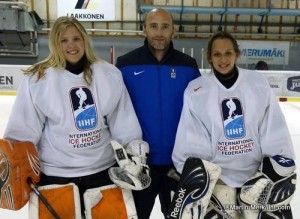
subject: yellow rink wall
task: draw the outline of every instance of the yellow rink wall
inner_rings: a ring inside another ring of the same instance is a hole
[[[300,102],[300,97],[277,97],[278,101],[281,102]]]

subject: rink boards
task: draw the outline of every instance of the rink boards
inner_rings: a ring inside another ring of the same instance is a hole
[[[270,70],[266,71],[259,71],[266,77],[279,100],[280,101],[300,101],[300,71],[275,71]],[[0,95],[15,95],[19,85],[22,79],[23,75],[22,69],[26,69],[30,65],[0,65]],[[203,74],[210,72],[210,69],[200,69],[200,72]]]

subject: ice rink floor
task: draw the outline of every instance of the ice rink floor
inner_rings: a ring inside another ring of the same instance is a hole
[[[297,173],[299,178],[300,172],[300,102],[280,102],[280,105],[284,113],[286,120],[288,124],[294,145],[296,155]],[[13,96],[0,96],[0,138],[2,138],[5,127],[7,122],[11,107],[14,101],[15,97]],[[29,219],[28,214],[28,209],[27,205],[18,211],[12,211],[0,209],[0,219]],[[300,213],[300,187],[299,189],[300,183],[298,179],[296,193],[293,200],[292,200],[291,204],[293,211],[294,218],[299,217]],[[151,219],[163,219],[158,202],[157,202],[150,218]]]

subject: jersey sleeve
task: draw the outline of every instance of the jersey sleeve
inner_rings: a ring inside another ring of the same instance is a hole
[[[115,107],[111,113],[107,117],[109,127],[111,133],[112,139],[116,140],[123,145],[125,145],[131,141],[137,139],[142,140],[142,133],[141,128],[136,115],[134,108],[132,104],[131,99],[124,83],[121,74],[119,79],[120,93],[120,97]]]
[[[31,76],[24,76],[24,77],[18,89],[17,95],[11,111],[6,129],[5,128],[4,138],[15,141],[27,141],[32,142],[35,146],[39,141],[41,136],[45,121],[45,117],[39,110],[35,105],[33,101],[32,95],[30,92],[30,84]]]
[[[269,105],[266,110],[259,129],[260,143],[263,155],[267,156],[271,156],[280,155],[289,158],[295,159],[295,155],[291,138],[286,121],[284,115],[276,98],[270,87]]]
[[[172,158],[177,171],[181,173],[185,162],[187,158],[192,157],[197,157],[206,160],[210,160],[212,157],[212,151],[211,142],[209,134],[204,125],[201,121],[197,116],[193,109],[193,104],[198,104],[192,102],[191,94],[189,91],[189,87],[185,90],[184,97],[184,102],[180,120],[177,131],[174,149],[173,148]]]

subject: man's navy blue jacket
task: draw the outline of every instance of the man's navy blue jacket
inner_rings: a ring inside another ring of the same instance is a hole
[[[147,39],[145,39],[144,45],[118,58],[116,65],[122,72],[125,84],[128,90],[143,132],[143,139],[149,143],[150,149],[150,155],[147,160],[149,164],[156,165],[169,165],[173,163],[171,157],[174,145],[177,128],[183,104],[183,94],[186,87],[190,81],[200,76],[200,73],[195,59],[179,51],[174,49],[172,41],[169,50],[160,63],[151,53],[148,47]]]

